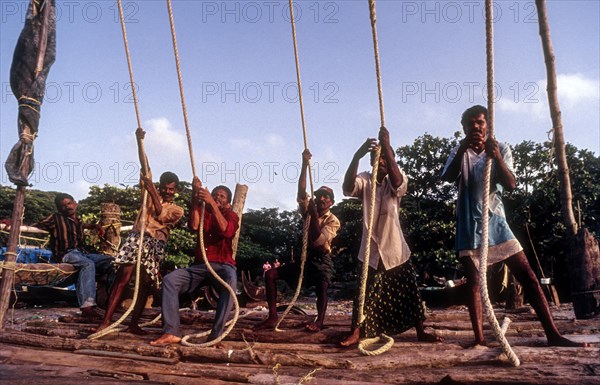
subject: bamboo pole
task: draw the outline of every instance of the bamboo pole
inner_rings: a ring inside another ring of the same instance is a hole
[[[6,315],[10,300],[10,294],[13,286],[15,271],[10,267],[15,265],[17,257],[17,249],[19,241],[20,230],[24,209],[24,203],[26,190],[26,186],[18,186],[16,192],[13,208],[12,218],[10,231],[7,248],[5,255],[5,268],[0,270],[2,276],[2,280],[0,286],[0,330],[4,329]]]
[[[568,234],[573,237],[577,234],[578,226],[574,214],[572,204],[572,196],[569,169],[567,162],[564,135],[562,121],[557,92],[557,84],[555,60],[546,9],[546,0],[536,0],[536,6],[538,15],[539,29],[543,50],[547,75],[547,90],[549,106],[553,126],[554,138],[554,148],[556,152],[559,175],[561,203],[561,210],[564,223],[567,228]]]

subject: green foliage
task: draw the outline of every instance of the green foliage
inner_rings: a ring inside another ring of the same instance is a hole
[[[417,270],[422,275],[430,275],[445,276],[452,279],[451,273],[457,265],[454,249],[455,223],[454,211],[456,195],[456,190],[454,185],[442,182],[441,175],[451,149],[458,144],[458,131],[453,138],[437,138],[427,134],[417,138],[411,146],[404,146],[397,149],[398,163],[408,177],[408,193],[402,200],[400,217],[403,230],[412,253],[412,260]]]
[[[282,262],[289,262],[294,255],[299,257],[299,240],[301,240],[302,229],[300,214],[296,211],[280,211],[276,208],[263,208],[259,210],[250,210],[243,214],[237,257],[238,269],[258,273],[262,271],[262,265],[265,260],[273,261],[276,257]]]
[[[37,190],[27,189],[24,206],[24,214],[23,223],[29,225],[39,221],[51,214],[56,210],[54,199],[57,193],[55,192],[46,192]],[[15,189],[4,186],[0,186],[0,219],[10,219],[12,216],[15,194]]]
[[[425,133],[411,144],[397,149],[398,163],[409,178],[408,192],[402,201],[399,215],[404,232],[412,252],[412,259],[418,271],[449,276],[458,266],[454,250],[456,189],[454,185],[441,182],[440,176],[450,150],[457,144],[461,134],[457,133],[451,138],[437,138]],[[545,275],[553,277],[563,292],[570,286],[567,281],[569,242],[562,219],[558,174],[550,159],[550,144],[525,141],[512,147],[518,185],[515,191],[503,194],[509,224],[525,249],[533,269],[537,270],[536,254]],[[259,210],[248,210],[243,216],[237,256],[238,268],[261,274],[263,261],[278,258],[283,263],[301,254],[302,221],[297,211],[281,211],[276,208],[263,208]],[[567,144],[567,153],[576,217],[596,235],[600,234],[600,158],[587,150],[579,150]],[[359,249],[362,230],[361,202],[355,199],[344,199],[332,208],[332,212],[341,220],[341,229],[333,243],[335,275],[336,281],[352,281],[356,279],[355,259]],[[79,202],[79,214],[87,221],[97,221],[101,204],[105,201],[120,204],[124,225],[132,224],[139,209],[141,198],[139,187],[118,187],[105,185],[91,187],[88,197]],[[193,260],[196,236],[185,227],[191,191],[190,183],[182,182],[175,202],[186,210],[183,221],[172,233],[166,248],[167,259],[179,267],[187,266]],[[27,189],[24,224],[31,224],[56,211],[53,200],[57,192],[45,192]],[[10,219],[15,192],[13,188],[0,186],[0,219]]]

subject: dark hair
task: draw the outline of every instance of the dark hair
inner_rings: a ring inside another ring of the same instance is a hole
[[[173,183],[174,182],[178,187],[179,183],[179,179],[177,175],[172,172],[168,171],[166,172],[165,172],[160,176],[159,183],[160,186],[164,186],[167,184]]]
[[[461,117],[461,124],[463,128],[467,125],[469,120],[473,117],[476,117],[482,114],[483,114],[487,121],[488,117],[488,111],[486,107],[480,105],[476,105],[471,107],[464,111]]]
[[[74,199],[70,194],[64,193],[58,193],[55,197],[54,202],[57,208],[58,208],[59,204],[65,199],[69,199],[73,201],[74,201]]]
[[[218,185],[220,186],[216,186],[211,192],[211,195],[215,193],[216,191],[220,189],[225,191],[227,195],[228,203],[231,203],[232,198],[232,194],[231,190],[227,187],[223,185]]]

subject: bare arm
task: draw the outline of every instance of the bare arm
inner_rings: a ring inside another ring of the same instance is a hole
[[[386,127],[382,126],[379,133],[379,139],[381,147],[381,156],[385,159],[390,180],[391,184],[394,189],[398,189],[402,185],[403,181],[403,177],[396,163],[395,159],[395,155],[393,150],[390,144],[389,136],[389,132]]]
[[[510,170],[506,164],[502,155],[499,148],[498,143],[495,139],[489,138],[486,142],[485,147],[487,156],[494,160],[496,168],[496,173],[498,177],[500,183],[505,189],[509,191],[513,191],[516,187],[516,179],[514,175]]]
[[[365,155],[375,148],[377,144],[376,139],[368,138],[358,149],[353,157],[345,174],[343,185],[344,192],[350,192],[354,190],[355,184],[355,180],[357,175],[359,162]]]
[[[141,175],[141,187],[145,189],[148,193],[152,203],[155,209],[156,216],[158,217],[162,212],[162,202],[159,193],[151,179]]]
[[[312,155],[308,149],[305,149],[302,154],[302,161],[301,170],[298,182],[297,200],[301,200],[305,199],[307,194],[306,191],[306,176],[309,165],[310,160]]]

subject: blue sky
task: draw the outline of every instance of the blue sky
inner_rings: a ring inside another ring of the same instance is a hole
[[[243,183],[249,186],[246,208],[277,207],[288,209],[295,207],[296,184],[303,143],[289,14],[288,1],[207,1],[173,0],[173,6],[197,171],[206,185]],[[30,181],[36,189],[68,192],[81,200],[93,184],[132,185],[138,182],[138,166],[134,134],[136,123],[116,3],[112,1],[58,1],[57,60],[50,72],[35,153],[38,166]],[[485,104],[485,51],[483,1],[381,1],[377,2],[378,28],[386,121],[394,147],[409,144],[425,133],[447,138],[460,129],[460,113],[473,104]],[[313,154],[315,189],[324,183],[332,187],[340,201],[342,176],[355,150],[368,137],[376,136],[380,124],[368,0],[320,1],[296,1],[297,30],[309,147]],[[155,178],[164,170],[174,171],[185,181],[192,177],[186,141],[165,0],[123,1],[143,126],[147,132],[146,149]],[[524,140],[544,141],[551,126],[545,89],[545,70],[534,1],[497,1],[496,6],[495,44],[497,96],[496,137],[513,145]],[[600,154],[600,1],[549,0],[547,6],[559,81],[559,97],[567,142]],[[17,137],[17,104],[9,86],[9,71],[14,47],[23,24],[27,1],[0,0],[0,159],[3,164]],[[0,184],[10,185],[2,166]],[[365,159],[360,169],[369,167]]]

